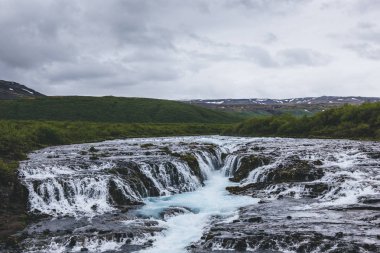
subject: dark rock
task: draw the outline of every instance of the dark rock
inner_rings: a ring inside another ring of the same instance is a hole
[[[226,190],[233,194],[246,194],[244,193],[260,190],[265,189],[268,185],[268,183],[252,183],[242,186],[236,186],[226,187]]]
[[[146,144],[141,144],[140,147],[143,148],[149,148],[154,147],[154,144],[150,143],[144,143]],[[170,149],[168,147],[165,148]]]
[[[244,179],[248,177],[249,173],[255,169],[262,166],[267,165],[271,162],[271,159],[267,157],[254,155],[249,155],[251,156],[246,156],[240,159],[240,167],[233,173],[233,177],[229,179],[231,180],[229,181],[235,182],[239,182]]]
[[[180,157],[180,159],[186,162],[191,169],[195,176],[196,176],[200,179],[201,183],[203,183],[205,179],[203,175],[199,166],[199,165],[198,161],[194,155],[190,153],[185,153],[187,154],[182,154]]]
[[[168,218],[182,214],[191,212],[192,211],[188,208],[184,207],[170,207],[162,211],[159,215],[164,220]]]
[[[285,217],[289,220],[291,220],[293,218],[290,216]]]
[[[246,251],[247,247],[247,245],[245,241],[243,240],[238,240],[235,245],[234,248],[237,251]]]
[[[10,99],[27,98],[42,97],[46,95],[44,95],[21,84],[15,82],[9,81],[0,80],[0,99]]]
[[[360,198],[359,199],[360,202],[364,204],[380,204],[380,195],[375,195],[377,196],[364,196]]]
[[[93,146],[91,146],[89,150],[89,152],[94,153],[100,151],[97,149]]]
[[[251,218],[250,218],[246,221],[253,223],[262,223],[263,221],[262,217],[253,217]]]
[[[120,176],[129,182],[134,186],[134,189],[140,193],[142,197],[153,196],[159,196],[159,191],[152,180],[143,173],[141,172],[139,167],[136,162],[124,161],[118,161],[115,167],[109,170],[109,173],[116,174]],[[123,194],[123,190],[118,188],[116,184],[111,180],[109,184],[109,189],[111,198],[111,202],[117,205],[138,205],[143,203],[131,198]],[[170,166],[170,164],[167,165]]]
[[[317,183],[313,184],[306,184],[305,186],[305,190],[307,190],[309,194],[309,197],[315,198],[320,196],[329,190],[329,186],[325,183]]]
[[[93,204],[95,205],[91,206],[91,209],[95,211],[98,209],[98,205],[97,204]]]
[[[5,240],[11,235],[18,231],[22,230],[27,224],[27,222],[31,221],[27,212],[28,195],[28,191],[26,187],[20,183],[18,173],[14,171],[12,172],[7,171],[0,167],[0,243]],[[40,219],[40,216],[35,215],[35,220]]]
[[[322,168],[317,168],[312,164],[306,161],[301,160],[297,157],[289,157],[284,165],[283,163],[268,173],[265,179],[265,182],[272,183],[281,183],[298,182],[302,182],[313,181],[322,178],[324,174]]]
[[[380,152],[368,152],[367,155],[369,157],[372,159],[380,159]]]
[[[69,247],[71,248],[75,246],[77,242],[77,238],[75,236],[71,238],[69,243],[68,246]]]

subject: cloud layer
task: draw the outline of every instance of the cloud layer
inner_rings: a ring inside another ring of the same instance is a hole
[[[85,0],[81,1],[53,0],[1,0],[0,5],[0,79],[17,81],[49,95],[105,95],[151,97],[175,99],[204,98],[228,98],[266,97],[279,98],[328,95],[347,95],[380,96],[380,0],[197,0],[187,1],[165,0]]]

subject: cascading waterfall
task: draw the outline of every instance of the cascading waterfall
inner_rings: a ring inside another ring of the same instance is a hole
[[[265,138],[205,137],[184,137],[134,139],[47,148],[31,154],[29,159],[20,165],[20,178],[29,191],[29,204],[31,213],[51,216],[30,225],[23,233],[29,235],[20,243],[23,252],[77,252],[87,250],[91,252],[135,251],[158,252],[208,252],[214,250],[247,250],[298,251],[306,245],[318,245],[305,251],[327,252],[339,244],[356,249],[360,252],[373,252],[358,242],[364,238],[367,244],[376,250],[379,244],[377,240],[379,219],[374,212],[380,209],[380,180],[378,172],[380,165],[380,144],[375,142],[364,142],[337,140],[316,140]],[[343,236],[335,237],[330,233],[339,233],[351,228],[350,240]],[[366,210],[355,216],[347,211],[345,215],[334,210]],[[279,222],[285,213],[290,217],[299,217],[297,222],[286,218],[284,223]],[[314,227],[316,235],[304,228]],[[303,234],[289,237],[295,230]],[[334,221],[338,217],[344,222]]]
[[[173,157],[169,154],[156,152],[157,156],[151,157],[141,157],[141,149],[137,151],[129,156],[123,156],[123,152],[119,151],[111,157],[104,157],[102,162],[91,160],[91,155],[89,159],[76,157],[74,162],[70,157],[59,157],[50,163],[41,165],[39,159],[27,161],[21,165],[20,174],[29,191],[31,211],[57,216],[64,215],[80,216],[84,215],[91,216],[115,210],[114,205],[142,202],[144,197],[153,196],[162,196],[194,190],[203,185],[203,180],[209,176],[214,167],[218,165],[220,160],[216,151],[212,155],[209,151],[201,150],[192,151],[188,150],[179,150],[187,156],[181,160],[181,154],[176,155],[180,157]],[[192,159],[192,164],[188,163],[187,159]],[[77,159],[83,159],[77,165]],[[153,150],[144,152],[150,154]],[[75,150],[79,153],[84,150]],[[198,170],[201,175],[197,174]]]

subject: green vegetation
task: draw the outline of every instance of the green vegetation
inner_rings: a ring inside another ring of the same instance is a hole
[[[225,112],[233,113],[240,116],[246,118],[267,117],[271,116],[288,115],[292,115],[298,117],[307,116],[311,116],[317,113],[325,110],[342,106],[342,104],[332,104],[328,103],[316,104],[306,104],[302,103],[300,104],[281,104],[271,105],[249,104],[232,104],[226,105],[222,104],[218,105],[212,104],[201,104],[201,106],[212,109]]]
[[[222,112],[174,101],[142,98],[97,97],[39,97],[41,98],[10,100],[0,100],[0,119],[19,120],[41,120],[64,121],[81,121],[102,122],[125,123],[229,123],[241,121],[243,118],[232,113]]]
[[[264,118],[256,118],[248,120],[223,132],[223,134],[249,136],[268,136],[291,137],[304,137],[327,138],[371,139],[380,139],[380,103],[367,103],[359,106],[347,105],[337,108],[330,109],[316,114],[310,117],[303,116],[299,118],[289,115],[275,116]]]
[[[95,97],[76,97],[42,97],[30,99],[0,100],[0,128],[0,175],[5,181],[6,175],[13,171],[18,165],[17,161],[26,159],[26,154],[33,150],[48,146],[76,143],[93,142],[116,138],[162,136],[212,134],[218,134],[226,127],[225,123],[239,122],[243,117],[229,113],[217,111],[175,101],[141,98]]]

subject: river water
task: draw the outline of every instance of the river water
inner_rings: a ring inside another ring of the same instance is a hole
[[[7,248],[5,252],[160,252],[170,253],[191,252],[275,252],[380,252],[380,143],[339,140],[290,139],[272,138],[243,138],[216,136],[194,136],[186,137],[129,139],[86,144],[51,147],[30,154],[29,159],[20,165],[20,179],[29,191],[29,209],[34,219],[26,229],[15,236],[18,242],[17,247]]]
[[[184,247],[197,240],[202,236],[203,230],[212,216],[221,216],[225,218],[232,218],[236,215],[237,208],[248,205],[256,204],[260,200],[251,197],[243,196],[233,196],[226,191],[226,187],[232,185],[228,178],[219,171],[213,171],[209,176],[205,186],[193,192],[179,194],[168,197],[151,198],[145,201],[146,205],[138,212],[148,217],[157,217],[164,210],[170,207],[184,207],[188,208],[192,211],[184,214],[172,217],[163,222],[163,226],[167,229],[162,236],[158,237],[151,248],[142,252],[161,253],[171,252],[175,253],[186,252]]]

